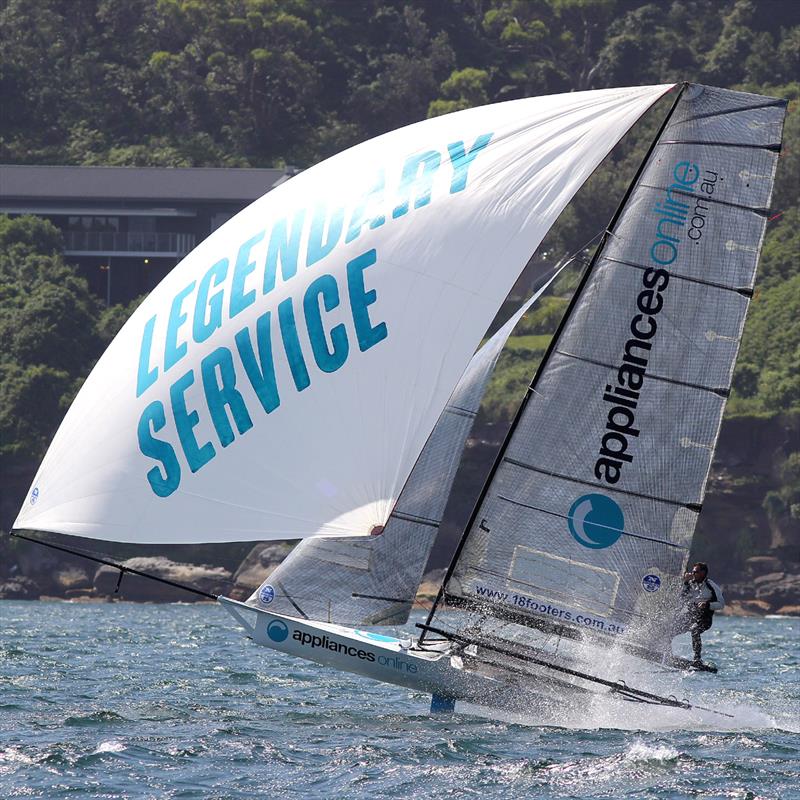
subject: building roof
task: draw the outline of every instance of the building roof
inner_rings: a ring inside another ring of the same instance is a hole
[[[176,202],[208,201],[225,202],[252,202],[295,173],[297,169],[209,168],[113,167],[93,166],[40,166],[0,165],[0,200],[36,200],[77,199]]]

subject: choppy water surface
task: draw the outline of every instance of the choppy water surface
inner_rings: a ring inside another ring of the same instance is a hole
[[[243,640],[223,609],[215,606],[92,604],[0,602],[0,798],[256,798],[261,797],[346,798],[405,797],[556,798],[799,798],[800,710],[798,619],[719,619],[705,637],[706,654],[720,664],[720,676],[686,675],[681,688],[687,696],[732,713],[734,718],[680,720],[644,706],[633,730],[580,726],[570,729],[485,719],[462,713],[447,717],[430,717],[427,696],[335,672],[270,651]]]

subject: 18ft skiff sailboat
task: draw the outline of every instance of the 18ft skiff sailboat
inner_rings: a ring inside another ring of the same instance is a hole
[[[512,424],[419,639],[406,641],[361,629],[406,621],[485,385],[516,317],[473,357],[473,352],[508,291],[562,210],[604,157],[644,112],[672,85],[586,92],[513,101],[427,120],[359,145],[300,174],[241,212],[182,261],[136,311],[105,353],[72,405],[35,478],[14,526],[122,542],[173,543],[303,539],[299,546],[246,603],[218,598],[257,643],[348,671],[431,692],[440,704],[462,699],[492,705],[522,704],[545,710],[559,691],[611,691],[616,697],[674,705],[682,702],[628,686],[609,670],[612,656],[672,664],[670,619],[702,500],[763,241],[785,109],[778,99],[684,84],[617,214],[612,221]]]

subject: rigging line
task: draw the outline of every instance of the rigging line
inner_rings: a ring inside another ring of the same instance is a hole
[[[613,231],[625,207],[644,171],[657,145],[689,84],[685,81],[677,93],[674,101],[657,132],[614,214],[602,236],[589,264],[586,268],[544,355],[539,363],[525,396],[518,407],[513,420],[495,457],[494,462],[475,501],[472,511],[463,531],[459,542],[449,564],[438,593],[427,618],[426,625],[433,620],[438,606],[444,594],[446,584],[450,579],[471,530],[480,512],[481,507],[523,414],[540,378],[549,362],[552,353],[578,302],[608,239],[609,231]],[[419,640],[422,641],[425,634],[424,628]]]
[[[32,542],[55,550],[82,557],[94,562],[112,567],[120,571],[120,575],[117,585],[118,590],[123,574],[130,574],[175,587],[217,601],[218,596],[187,585],[156,576],[109,560],[100,558],[75,549],[68,548],[12,531],[9,536]]]
[[[724,398],[729,397],[729,390],[721,387],[710,387],[691,382],[682,381],[646,371],[645,374],[647,379],[651,379],[657,381],[711,393]],[[557,348],[555,352],[560,355],[580,361],[613,370],[619,370],[619,366],[565,351]]]
[[[482,641],[474,641],[460,635],[430,626],[417,623],[417,627],[431,631],[460,644],[475,644],[503,655],[528,663],[534,664],[608,687],[616,693],[622,693],[634,695],[639,698],[650,700],[662,705],[686,709],[699,708],[729,717],[733,716],[715,710],[692,705],[686,700],[677,700],[677,698],[665,697],[629,686],[619,681],[612,681],[566,667],[523,653],[516,652],[510,649]]]
[[[289,593],[281,581],[277,580],[275,582],[284,595],[285,599],[287,599],[295,609],[301,616],[303,618],[308,620],[310,618],[302,609]]]
[[[504,461],[515,466],[535,472],[557,478],[565,481],[602,489],[608,491],[608,487],[603,484],[560,474],[556,472],[537,467],[509,457],[503,457]],[[683,502],[649,494],[615,487],[613,492],[672,505],[678,507],[684,507],[698,514],[702,508],[702,503]]]
[[[662,544],[667,546],[686,550],[687,548],[681,545],[657,538],[624,530],[621,531],[613,525],[605,525],[594,521],[591,526],[604,528],[615,531],[619,531],[621,535],[652,542]],[[572,519],[567,515],[535,506],[498,494],[497,497],[509,503],[564,519]]]
[[[753,293],[752,288],[744,287],[735,287],[709,280],[680,274],[670,270],[669,275],[670,280],[674,278],[680,280],[699,284],[711,287],[736,293],[749,298]],[[611,256],[605,255],[603,260],[645,271],[652,268],[635,262]]]

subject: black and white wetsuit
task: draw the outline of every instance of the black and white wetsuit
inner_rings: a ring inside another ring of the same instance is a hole
[[[684,583],[682,594],[684,606],[684,611],[677,621],[677,633],[691,632],[694,657],[696,661],[700,662],[702,649],[701,634],[712,626],[714,612],[723,609],[725,605],[724,595],[719,585],[707,578],[701,582],[689,581]],[[701,610],[697,604],[707,602],[708,606]]]
[[[702,602],[709,602],[709,611],[713,612],[721,610],[725,607],[725,602],[722,590],[714,581],[707,578],[698,584],[694,581],[685,582],[682,594],[686,604],[696,604]]]

